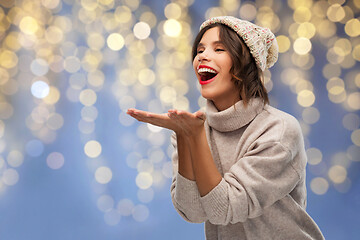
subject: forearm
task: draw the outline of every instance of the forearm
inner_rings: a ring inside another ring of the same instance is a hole
[[[189,146],[188,140],[187,140],[185,135],[177,133],[176,135],[177,137],[177,143],[178,159],[179,157],[178,164],[178,170],[179,174],[188,179],[191,180],[195,181],[195,177],[193,169],[192,164]]]
[[[207,194],[215,187],[220,183],[222,177],[217,168],[213,159],[207,140],[204,127],[202,127],[201,131],[196,136],[190,136],[188,139],[193,170],[200,195],[200,196],[204,196]]]

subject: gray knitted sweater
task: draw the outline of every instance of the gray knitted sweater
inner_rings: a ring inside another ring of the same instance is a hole
[[[179,214],[187,221],[197,223],[205,222],[205,230],[206,240],[221,239],[225,240],[232,239],[240,240],[244,239],[257,240],[267,239],[271,240],[324,239],[323,235],[316,224],[306,212],[306,199],[305,170],[307,160],[301,130],[297,120],[290,115],[268,105],[264,105],[260,99],[254,98],[245,109],[242,101],[223,111],[219,112],[211,101],[207,101],[205,128],[208,141],[212,155],[218,169],[222,176],[221,182],[206,195],[200,198],[196,182],[186,179],[177,172],[178,158],[175,136],[171,139],[175,149],[172,160],[174,168],[173,181],[171,187],[172,201]]]

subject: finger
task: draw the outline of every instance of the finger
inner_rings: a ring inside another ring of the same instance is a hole
[[[206,118],[206,117],[205,113],[201,111],[198,111],[193,114],[198,118],[202,120],[205,120]]]

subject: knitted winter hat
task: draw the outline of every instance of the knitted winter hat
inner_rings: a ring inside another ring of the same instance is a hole
[[[250,50],[250,52],[254,58],[259,68],[263,71],[267,68],[269,68],[274,65],[278,58],[278,45],[275,37],[273,33],[268,28],[264,28],[256,25],[248,21],[243,20],[230,16],[222,16],[208,19],[200,26],[200,30],[209,25],[216,23],[220,23],[225,25],[229,27],[235,31],[244,41]]]

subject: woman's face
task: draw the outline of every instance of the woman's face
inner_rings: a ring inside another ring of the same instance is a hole
[[[230,74],[230,70],[233,64],[231,57],[220,40],[219,35],[219,27],[213,27],[205,32],[197,48],[197,54],[193,61],[193,65],[196,75],[201,86],[201,93],[203,97],[209,100],[212,100],[219,111],[225,110],[231,106],[236,102],[240,100],[239,92],[232,81],[232,75]]]

